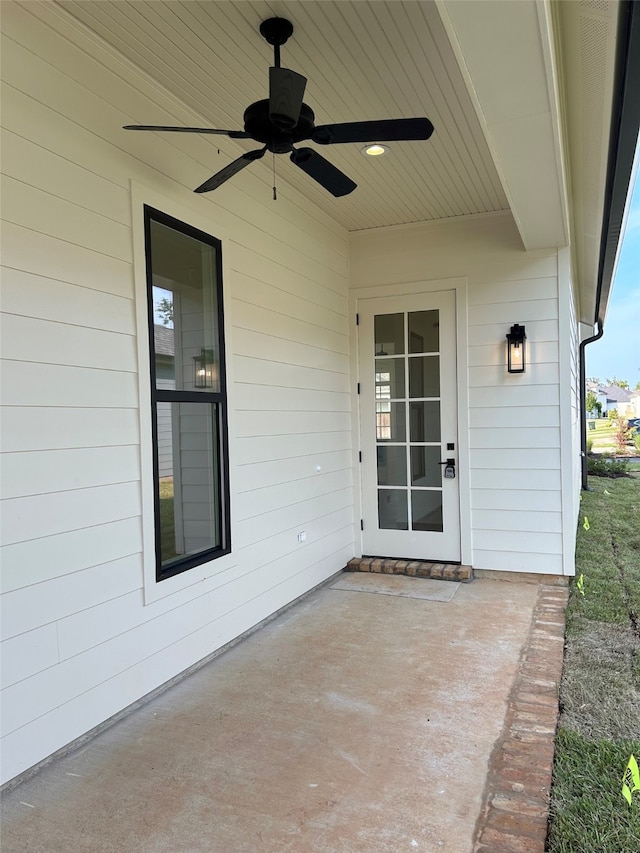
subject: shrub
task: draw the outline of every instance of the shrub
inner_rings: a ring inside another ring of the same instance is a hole
[[[592,453],[593,443],[593,438],[591,437],[587,437],[587,441],[586,443],[587,449],[587,453],[590,454]]]
[[[635,450],[640,454],[640,432],[635,431],[632,436],[634,445],[635,446]]]
[[[616,459],[610,456],[604,454],[600,456],[590,456],[587,460],[587,470],[589,475],[613,478],[625,477],[629,476],[628,470],[628,460]]]
[[[628,424],[626,419],[622,417],[618,417],[614,423],[615,429],[614,438],[616,447],[619,453],[625,453],[627,442],[629,435]]]

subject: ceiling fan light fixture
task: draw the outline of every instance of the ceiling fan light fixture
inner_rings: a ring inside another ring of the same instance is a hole
[[[372,157],[380,156],[385,154],[389,152],[389,147],[378,143],[374,143],[366,146],[361,149],[362,153],[367,156],[374,156]]]

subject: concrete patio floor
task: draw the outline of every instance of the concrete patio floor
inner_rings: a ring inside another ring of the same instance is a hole
[[[540,584],[495,582],[484,578],[467,585],[374,575],[368,582],[378,586],[398,582],[402,595],[324,586],[209,663],[64,758],[58,759],[3,797],[2,852],[84,853],[248,853],[396,851],[472,852],[494,749],[503,731],[511,693],[531,631]],[[423,584],[435,584],[442,600],[408,597]]]

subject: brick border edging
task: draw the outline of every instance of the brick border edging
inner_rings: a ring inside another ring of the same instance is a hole
[[[541,583],[538,590],[529,634],[521,655],[520,664],[511,692],[503,729],[491,755],[482,808],[474,835],[474,853],[544,853],[546,845],[555,738],[559,709],[558,695],[563,663],[565,626],[568,589]]]
[[[473,580],[473,567],[456,564],[437,563],[424,561],[377,557],[356,557],[351,559],[345,568],[345,571],[358,571],[376,573],[403,575],[415,577],[438,579],[469,583]]]

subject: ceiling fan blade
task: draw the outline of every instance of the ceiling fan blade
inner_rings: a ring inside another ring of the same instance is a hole
[[[248,133],[241,131],[194,127],[161,126],[149,125],[126,125],[122,129],[140,131],[198,133],[206,134],[225,135],[232,138],[251,138]]]
[[[432,123],[426,118],[413,118],[409,119],[391,119],[375,121],[352,122],[319,126],[315,128],[311,137],[314,142],[321,144],[356,143],[395,141],[425,140],[430,137],[434,129]]]
[[[279,129],[291,129],[297,125],[300,115],[307,79],[294,71],[279,67],[269,67],[269,118]]]
[[[317,152],[310,148],[301,148],[293,151],[290,156],[291,160],[308,175],[319,183],[329,192],[336,197],[343,196],[353,191],[357,185],[346,175]]]
[[[211,191],[217,188],[254,161],[264,156],[267,147],[247,152],[240,157],[230,163],[193,191],[197,193],[203,193]]]

